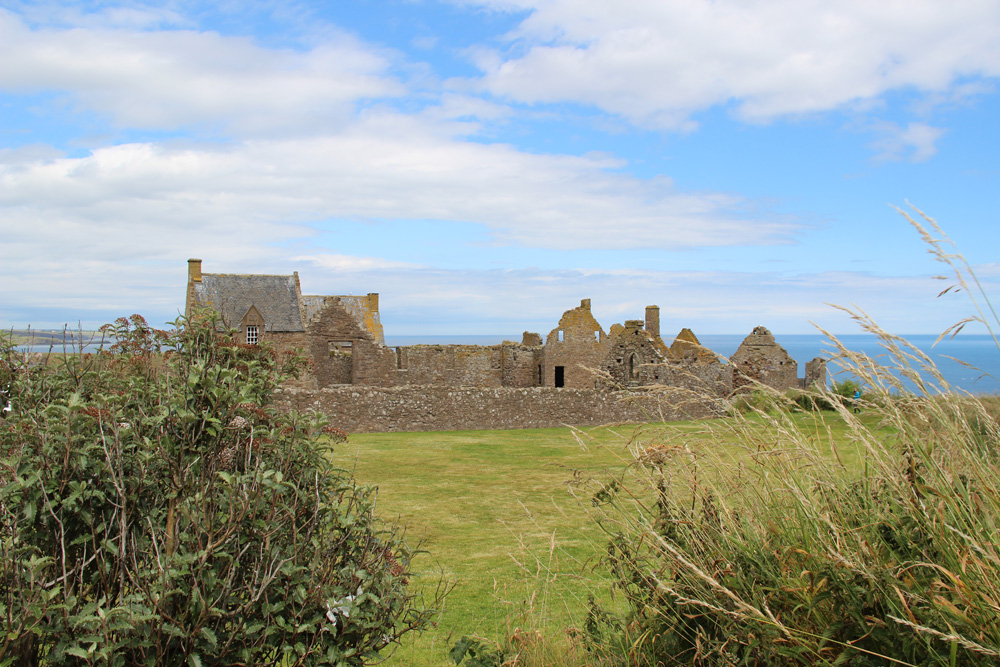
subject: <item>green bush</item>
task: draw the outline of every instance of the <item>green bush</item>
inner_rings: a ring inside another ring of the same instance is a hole
[[[169,333],[152,329],[137,315],[108,327],[117,342],[109,353],[68,356],[63,363],[32,365],[1,340],[0,386],[9,385],[13,408],[0,427],[0,665],[364,665],[406,633],[426,626],[430,615],[408,589],[412,554],[395,527],[381,524],[374,515],[375,490],[356,485],[350,475],[328,464],[323,422],[276,411],[272,401],[277,386],[302,366],[298,355],[278,356],[266,346],[234,345],[232,336],[220,335],[213,317],[201,313]]]

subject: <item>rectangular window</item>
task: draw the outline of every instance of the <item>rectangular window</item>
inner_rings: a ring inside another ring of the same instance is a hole
[[[352,355],[353,345],[353,341],[328,341],[328,353],[331,358],[344,357],[349,357]]]
[[[253,345],[257,344],[259,340],[259,325],[246,325],[246,344]]]
[[[558,388],[559,387],[564,387],[565,383],[564,372],[564,366],[555,366],[554,371],[554,386]]]

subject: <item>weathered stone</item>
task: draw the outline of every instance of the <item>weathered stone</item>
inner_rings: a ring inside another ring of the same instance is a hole
[[[796,364],[762,326],[754,330],[727,365],[702,346],[690,329],[682,329],[669,349],[660,337],[659,307],[647,306],[644,318],[612,325],[607,335],[592,315],[590,299],[582,299],[579,307],[566,311],[543,342],[541,335],[525,331],[520,344],[508,341],[498,345],[418,345],[393,348],[385,346],[377,293],[364,296],[302,296],[298,275],[272,276],[202,273],[201,260],[189,260],[187,312],[197,305],[215,307],[248,343],[270,341],[280,352],[296,348],[307,352],[313,369],[280,394],[288,407],[316,409],[330,415],[340,427],[350,430],[412,430],[478,428],[525,428],[570,423],[579,425],[634,420],[657,414],[672,418],[712,414],[718,400],[755,381],[780,389],[797,386]],[[807,365],[805,383],[826,383],[825,361],[817,358]],[[651,400],[655,402],[655,413],[649,412]]]

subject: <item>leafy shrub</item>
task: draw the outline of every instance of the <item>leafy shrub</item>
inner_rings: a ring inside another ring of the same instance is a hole
[[[0,385],[10,385],[12,408],[0,429],[0,664],[27,665],[362,665],[408,632],[426,627],[430,616],[408,588],[412,555],[396,529],[375,519],[375,490],[357,485],[348,473],[331,467],[323,447],[328,438],[321,421],[274,410],[273,390],[302,365],[301,356],[276,354],[267,346],[244,346],[217,332],[217,320],[202,312],[169,333],[152,329],[138,316],[119,320],[107,330],[118,340],[108,353],[68,356],[63,363],[31,365],[1,340]]]

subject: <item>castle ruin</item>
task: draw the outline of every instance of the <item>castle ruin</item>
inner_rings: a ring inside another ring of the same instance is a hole
[[[644,318],[613,325],[607,333],[592,315],[590,299],[565,312],[547,336],[525,331],[520,342],[506,341],[497,345],[436,345],[386,346],[379,314],[379,296],[303,296],[297,272],[290,275],[226,274],[203,273],[201,259],[190,259],[185,313],[198,305],[215,309],[225,324],[237,329],[242,343],[270,342],[278,350],[302,349],[312,362],[312,371],[283,389],[281,400],[290,408],[321,411],[349,431],[444,430],[487,428],[524,428],[646,420],[651,414],[640,402],[619,400],[623,391],[638,397],[656,390],[675,390],[674,400],[657,397],[657,414],[666,420],[708,416],[718,410],[718,401],[758,383],[780,390],[826,382],[825,361],[817,358],[807,364],[804,379],[797,376],[797,364],[763,326],[753,330],[727,364],[701,344],[690,329],[682,329],[669,346],[661,338],[658,306],[647,306]]]

